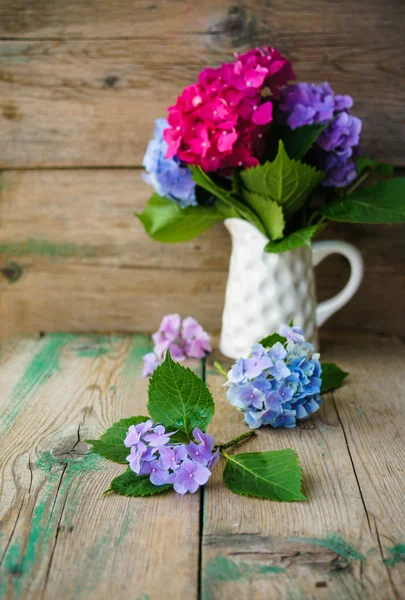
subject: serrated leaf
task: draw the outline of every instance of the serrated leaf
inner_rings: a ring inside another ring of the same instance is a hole
[[[133,497],[148,496],[158,494],[172,488],[172,486],[168,484],[160,486],[156,486],[151,483],[149,477],[136,475],[129,467],[123,474],[112,480],[109,491],[113,491],[121,495]]]
[[[324,205],[320,210],[323,215],[331,220],[349,222],[371,224],[384,224],[401,223],[405,222],[405,178],[398,178],[380,182],[374,185],[356,191],[342,199],[334,201]]]
[[[135,213],[144,226],[146,232],[150,237],[156,241],[168,243],[175,243],[187,241],[199,235],[209,228],[218,221],[223,220],[223,217],[215,207],[211,206],[189,206],[184,208],[180,207],[177,203],[167,198],[155,194],[152,195],[142,213],[139,214]]]
[[[239,218],[247,220],[259,229],[262,233],[266,234],[264,226],[257,214],[244,204],[235,198],[232,193],[217,185],[200,167],[192,166],[190,168],[193,178],[196,183],[214,195],[217,199],[216,205],[218,210],[224,218]]]
[[[259,343],[266,348],[271,348],[275,344],[278,342],[284,345],[287,340],[286,338],[281,336],[277,333],[274,333],[262,339]]]
[[[100,455],[116,463],[125,464],[127,463],[126,458],[129,453],[129,449],[123,444],[128,430],[131,425],[136,425],[142,422],[146,422],[149,417],[139,416],[133,416],[135,417],[125,418],[115,423],[101,436],[99,440],[86,440],[86,442],[92,445],[95,452]]]
[[[292,159],[299,160],[305,156],[312,147],[322,132],[331,124],[329,122],[322,125],[316,124],[306,125],[292,129],[287,126],[279,125],[279,135],[283,143],[288,156]]]
[[[285,215],[291,215],[302,207],[311,192],[320,184],[324,177],[324,173],[299,161],[290,159],[286,152],[282,141],[280,139],[278,153],[275,160],[246,170],[240,174],[244,187],[250,192],[270,198],[277,203],[283,206]]]
[[[148,410],[151,417],[155,422],[159,422],[172,430],[178,430],[175,441],[190,441],[192,437],[192,431],[196,426],[205,431],[214,414],[214,402],[211,394],[204,382],[192,371],[173,361],[168,350],[164,362],[154,372],[150,380]]]
[[[303,228],[288,235],[282,239],[277,241],[271,241],[266,245],[264,250],[269,253],[280,253],[293,250],[303,246],[311,247],[312,238],[323,229],[325,225],[318,224],[310,227]]]
[[[265,227],[267,235],[271,240],[275,240],[281,238],[283,234],[285,223],[282,207],[274,201],[267,197],[244,190],[243,193],[243,199],[250,205],[260,218]]]
[[[338,388],[342,385],[344,380],[350,373],[344,371],[334,363],[321,363],[322,370],[321,379],[322,377],[321,394]]]
[[[360,175],[366,168],[372,170],[376,175],[385,176],[391,176],[394,171],[394,165],[387,163],[381,163],[373,159],[365,157],[359,157],[355,160],[357,169]]]
[[[280,501],[307,500],[301,491],[302,479],[302,473],[298,458],[295,452],[290,449],[278,451],[256,452],[233,455],[228,457],[223,476],[226,486],[236,494],[263,498]]]

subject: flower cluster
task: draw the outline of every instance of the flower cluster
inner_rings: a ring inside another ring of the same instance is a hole
[[[162,363],[168,349],[173,360],[178,361],[182,361],[188,358],[194,358],[201,359],[205,357],[207,353],[212,351],[209,335],[195,319],[191,317],[183,319],[177,314],[165,315],[162,320],[158,330],[151,336],[155,344],[153,352],[147,354],[143,357],[144,363],[143,376],[145,377],[152,374],[156,367]]]
[[[281,325],[278,333],[286,342],[277,341],[271,348],[267,349],[260,344],[253,345],[250,357],[246,359],[238,359],[229,372],[227,384],[227,397],[230,403],[244,412],[246,422],[250,428],[255,429],[263,425],[292,428],[296,426],[296,420],[306,418],[318,409],[322,401],[320,394],[322,380],[319,354],[314,353],[314,348],[311,343],[306,342],[300,327]]]
[[[321,133],[314,146],[314,159],[317,167],[325,171],[326,175],[323,185],[328,186],[343,187],[352,181],[357,174],[354,158],[358,152],[362,124],[360,119],[351,115],[350,110],[354,103],[350,96],[335,95],[329,84],[326,82],[320,85],[304,83],[297,83],[284,88],[281,92],[278,117],[279,121],[286,124],[292,129],[314,123],[324,125],[331,121],[330,125]]]
[[[205,172],[220,171],[228,171],[236,166],[246,168],[257,165],[264,150],[264,142],[263,137],[272,118],[273,104],[268,96],[278,97],[279,89],[296,77],[289,61],[273,48],[266,47],[248,51],[244,54],[235,54],[236,60],[230,63],[225,63],[217,69],[207,68],[200,73],[197,83],[186,87],[178,98],[175,105],[169,108],[168,122],[170,127],[164,131],[164,138],[168,145],[166,156],[169,159],[176,156],[187,164],[200,165]],[[268,95],[263,97],[267,89]]]
[[[148,173],[143,173],[143,178],[145,182],[153,186],[156,191],[160,196],[164,196],[173,200],[183,207],[197,204],[195,190],[196,185],[192,179],[192,175],[187,166],[183,166],[177,157],[166,158],[166,154],[168,147],[163,137],[163,132],[168,126],[167,120],[162,118],[156,120],[154,136],[149,143],[143,161],[143,166]]]
[[[219,449],[214,450],[214,439],[197,428],[193,430],[194,441],[187,444],[179,444],[171,443],[171,437],[177,432],[166,432],[164,425],[156,424],[150,418],[148,421],[135,425],[130,426],[124,441],[125,446],[130,448],[130,453],[127,457],[131,470],[138,475],[147,475],[153,485],[158,486],[169,484],[173,484],[174,489],[178,494],[195,493],[199,487],[207,482],[211,474],[211,470],[217,462],[219,457]]]

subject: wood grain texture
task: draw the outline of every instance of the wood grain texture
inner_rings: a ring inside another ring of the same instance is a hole
[[[218,465],[205,490],[201,522],[199,495],[180,497],[173,494],[141,499],[101,495],[112,478],[124,468],[89,454],[84,439],[94,437],[119,418],[145,412],[147,382],[140,377],[140,360],[151,344],[145,336],[82,336],[67,334],[12,340],[0,354],[0,532],[0,597],[9,600],[45,598],[93,598],[114,600],[125,596],[139,600],[159,600],[163,594],[169,599],[236,600],[249,597],[261,600],[293,599],[400,600],[405,597],[405,510],[402,502],[405,491],[405,401],[402,381],[405,347],[398,339],[359,335],[348,337],[334,333],[322,337],[322,359],[335,360],[352,374],[342,389],[327,395],[321,411],[295,430],[259,431],[257,437],[235,452],[288,448],[296,449],[302,464],[307,502],[275,503],[232,495],[221,482],[221,469]],[[210,429],[220,443],[246,430],[239,413],[225,401],[222,378],[212,370],[211,359],[205,372],[216,403],[216,414]],[[202,544],[201,581],[198,568],[200,540]]]
[[[24,598],[92,598],[105,599],[126,597],[152,600],[160,597],[163,583],[166,598],[196,598],[198,582],[199,496],[178,497],[171,494],[145,499],[124,498],[116,495],[102,496],[112,478],[125,469],[89,453],[89,447],[83,440],[96,436],[119,418],[146,412],[147,382],[141,378],[141,357],[150,347],[146,337],[94,337],[57,334],[37,340],[14,342],[3,350],[0,365],[0,427],[2,438],[0,453],[0,528],[0,597],[9,600]]]
[[[405,360],[405,348],[399,340],[374,338],[340,337],[335,335],[323,340],[323,360],[335,360],[352,374],[348,382],[337,393],[325,395],[323,407],[318,414],[294,430],[259,430],[257,437],[237,451],[256,451],[289,447],[295,449],[302,463],[307,502],[287,504],[270,503],[257,499],[235,496],[222,485],[219,468],[208,484],[204,504],[203,557],[203,595],[204,600],[254,598],[266,600],[291,598],[396,599],[405,597],[405,562],[392,560],[393,548],[402,546],[405,538],[403,496],[405,492],[405,408],[405,400],[400,376]],[[240,414],[226,402],[222,378],[209,367],[207,379],[216,401],[216,416],[210,430],[219,442],[234,437],[245,430]],[[388,388],[381,392],[389,380]]]
[[[404,38],[402,28],[405,6],[400,0],[363,0],[354,4],[348,0],[336,3],[317,0],[310,5],[304,0],[295,0],[287,5],[282,0],[236,3],[225,0],[188,2],[167,0],[157,3],[121,0],[113,5],[107,1],[83,3],[77,0],[34,3],[4,1],[0,13],[3,40],[0,46],[0,123],[3,135],[3,145],[0,160],[0,167],[139,165],[153,128],[153,119],[162,116],[184,86],[193,82],[201,68],[208,64],[215,66],[230,58],[231,52],[266,43],[277,46],[292,60],[301,80],[330,81],[337,91],[354,95],[357,114],[365,120],[362,140],[365,150],[377,158],[405,165],[403,146],[405,127],[402,111],[404,100]]]
[[[182,244],[159,244],[150,239],[132,213],[143,210],[151,188],[142,182],[140,169],[105,170],[86,169],[82,170],[50,170],[8,171],[3,173],[0,209],[0,336],[2,340],[16,333],[46,331],[114,331],[155,330],[163,314],[174,312],[194,315],[211,331],[220,329],[230,250],[230,237],[221,224],[192,241]],[[405,240],[403,227],[378,226],[364,227],[355,225],[337,224],[324,231],[323,238],[345,239],[359,247],[365,260],[366,269],[364,282],[354,299],[327,323],[330,328],[352,327],[361,330],[405,334],[404,306],[405,300]],[[318,295],[321,300],[330,297],[342,288],[348,276],[348,264],[340,257],[331,257],[316,269]]]

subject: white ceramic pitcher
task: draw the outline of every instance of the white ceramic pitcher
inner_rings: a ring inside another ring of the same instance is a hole
[[[233,218],[224,221],[232,237],[232,249],[223,316],[220,345],[221,353],[230,358],[247,357],[252,345],[267,335],[278,330],[280,323],[287,323],[293,318],[294,324],[302,326],[307,339],[317,345],[317,329],[333,314],[347,303],[357,291],[363,277],[363,262],[360,252],[351,244],[340,241],[320,241],[312,243],[312,249],[305,246],[292,251],[278,254],[265,253],[264,248],[268,240],[260,231],[247,221]],[[351,275],[345,287],[333,298],[317,304],[313,268],[327,256],[334,253],[340,253],[348,259],[351,267]]]

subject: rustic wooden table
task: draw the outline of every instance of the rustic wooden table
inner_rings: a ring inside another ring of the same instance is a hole
[[[306,502],[284,504],[236,496],[223,487],[219,466],[203,493],[181,497],[172,493],[150,498],[126,498],[115,495],[101,496],[112,478],[125,469],[93,455],[84,439],[96,436],[119,418],[145,412],[148,382],[141,377],[141,357],[150,348],[147,336],[91,336],[56,334],[10,342],[0,355],[0,492],[0,598],[62,598],[154,600],[203,598],[207,600],[268,599],[405,599],[405,395],[403,382],[405,347],[399,339],[370,336],[324,337],[323,359],[336,361],[352,375],[342,389],[327,395],[318,415],[294,430],[264,430],[244,448],[251,450],[295,448],[303,465]],[[206,379],[216,402],[217,413],[209,431],[221,442],[245,431],[240,414],[226,402],[221,377],[208,365],[193,364]]]

